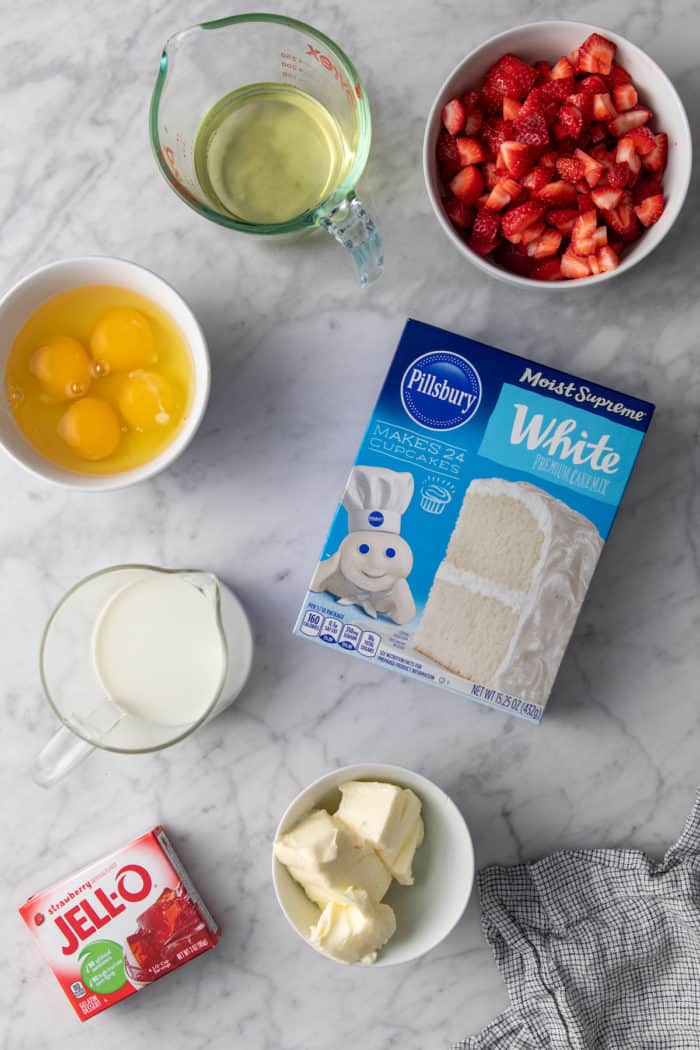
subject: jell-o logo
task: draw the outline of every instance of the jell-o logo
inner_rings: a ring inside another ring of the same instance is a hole
[[[122,867],[116,877],[116,891],[108,892],[101,888],[96,890],[92,902],[87,898],[53,921],[66,939],[61,948],[63,955],[70,955],[77,950],[81,943],[109,923],[118,915],[126,910],[126,904],[120,902],[120,898],[129,903],[140,901],[147,897],[152,887],[152,880],[147,870],[140,865],[133,864]],[[125,883],[128,872],[134,874],[140,881],[137,889],[128,890]]]

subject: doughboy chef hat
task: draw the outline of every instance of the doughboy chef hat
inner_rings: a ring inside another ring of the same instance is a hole
[[[341,505],[348,511],[348,524],[349,532],[373,530],[400,534],[401,516],[407,508],[412,498],[414,487],[413,475],[406,472],[402,473],[383,468],[364,466],[355,466],[352,470]]]

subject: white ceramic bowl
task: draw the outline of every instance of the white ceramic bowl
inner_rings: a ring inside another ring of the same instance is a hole
[[[671,81],[648,55],[623,37],[607,29],[585,23],[569,21],[543,21],[520,26],[493,37],[468,54],[449,75],[438,94],[429,115],[424,139],[423,162],[427,191],[440,224],[448,237],[464,257],[484,272],[515,285],[546,290],[576,289],[607,280],[632,268],[650,253],[665,237],[680,212],[688,189],[692,164],[692,147],[689,123],[684,107]],[[480,86],[487,71],[502,54],[511,52],[529,63],[542,59],[553,62],[579,45],[593,31],[607,37],[617,45],[617,60],[630,74],[640,93],[640,100],[653,110],[656,129],[665,131],[669,138],[668,164],[664,177],[665,209],[659,221],[626,251],[618,269],[587,278],[546,282],[519,276],[472,252],[456,232],[442,205],[435,153],[437,138],[441,125],[441,111],[448,99]]]
[[[337,769],[314,782],[297,796],[283,815],[275,837],[289,830],[314,808],[325,808],[334,813],[340,802],[339,785],[350,780],[384,781],[412,789],[421,800],[425,831],[424,841],[414,857],[414,886],[401,886],[394,881],[384,899],[395,910],[397,925],[396,934],[379,953],[375,966],[388,966],[409,962],[431,950],[447,936],[461,918],[470,897],[474,876],[474,856],[471,838],[463,817],[454,802],[435,784],[419,774],[398,766],[379,764],[360,764]],[[317,922],[320,912],[273,854],[273,881],[278,901],[288,921],[306,943],[309,928]]]
[[[12,287],[0,301],[0,374],[3,389],[0,398],[0,444],[16,462],[37,476],[73,489],[95,491],[121,488],[152,476],[171,464],[189,443],[197,429],[206,408],[210,385],[210,366],[207,345],[196,318],[180,295],[165,281],[154,273],[130,261],[108,257],[81,257],[54,262],[31,273]],[[52,463],[32,447],[16,425],[4,393],[4,377],[7,358],[17,334],[29,316],[46,300],[66,290],[90,284],[114,285],[132,289],[158,304],[177,324],[189,347],[193,364],[194,388],[189,409],[173,441],[157,456],[146,464],[128,471],[107,475],[82,475]]]

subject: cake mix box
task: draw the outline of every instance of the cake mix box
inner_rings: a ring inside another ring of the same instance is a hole
[[[607,537],[655,407],[649,403],[441,329],[408,320],[355,461],[298,618],[294,632],[328,648],[343,651],[535,722],[540,720],[603,545]]]
[[[216,945],[221,932],[192,883],[162,827],[157,827],[125,846],[31,897],[19,911],[80,1020],[84,1021],[136,992]]]

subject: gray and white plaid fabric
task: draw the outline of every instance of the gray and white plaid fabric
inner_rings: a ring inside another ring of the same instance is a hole
[[[478,1035],[455,1044],[452,1050],[700,1050],[700,792],[682,834],[659,865],[638,851],[601,849],[559,852],[534,864],[483,869],[478,878],[484,931],[506,983],[512,1006]]]

